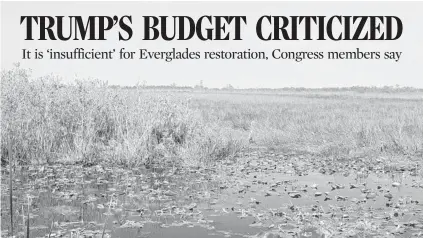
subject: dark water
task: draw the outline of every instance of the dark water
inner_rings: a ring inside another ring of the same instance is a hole
[[[228,161],[204,168],[165,168],[149,169],[141,168],[127,169],[98,166],[86,167],[72,165],[34,166],[16,173],[13,180],[14,222],[15,235],[24,237],[29,203],[30,237],[103,237],[120,237],[266,237],[328,237],[332,236],[373,237],[398,237],[423,236],[423,181],[420,169],[378,169],[348,168],[330,174],[317,168],[305,158],[301,159],[272,154],[268,155],[253,154],[236,162]],[[7,171],[2,171],[2,237],[7,236],[10,230],[10,219],[8,177]]]

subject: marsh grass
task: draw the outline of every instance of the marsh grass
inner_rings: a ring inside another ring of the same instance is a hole
[[[7,147],[14,151],[14,161],[19,164],[68,162],[73,163],[95,164],[101,162],[108,162],[130,166],[145,164],[158,164],[163,165],[169,162],[177,162],[199,158],[199,160],[219,159],[234,154],[239,148],[239,144],[231,142],[231,138],[224,138],[201,118],[200,112],[190,107],[190,101],[186,98],[166,93],[155,95],[147,94],[139,90],[113,89],[103,82],[89,80],[66,84],[52,77],[32,79],[28,71],[18,67],[12,70],[3,72],[1,81],[2,91],[2,138],[12,137],[14,143],[2,139],[2,163],[6,160]]]
[[[194,91],[183,92],[153,91],[141,87],[129,89],[109,86],[104,82],[92,80],[82,80],[66,84],[53,77],[32,79],[28,70],[18,67],[2,73],[1,87],[2,119],[2,138],[11,138],[11,140],[2,140],[2,164],[6,163],[9,149],[14,151],[14,164],[63,162],[91,164],[106,162],[128,166],[149,165],[163,166],[179,164],[196,165],[233,157],[241,150],[259,145],[270,149],[304,151],[326,157],[346,159],[363,155],[370,157],[382,154],[407,155],[423,154],[423,101],[414,94],[412,98],[397,97],[393,95],[382,95],[369,97],[338,93],[334,95],[313,96],[306,93],[284,94],[265,94]]]
[[[345,158],[351,158],[355,156],[377,156],[382,154],[405,155],[421,155],[423,151],[423,100],[400,98],[395,97],[395,93],[390,99],[387,95],[380,95],[380,98],[372,98],[356,96],[317,97],[307,96],[307,92],[302,95],[277,94],[269,95],[239,94],[232,93],[197,93],[192,96],[196,108],[201,108],[203,115],[207,121],[220,121],[221,124],[243,133],[257,144],[269,148],[310,152],[326,157]]]

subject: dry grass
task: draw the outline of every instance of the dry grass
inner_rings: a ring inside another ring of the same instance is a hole
[[[73,162],[94,163],[105,161],[127,165],[175,162],[195,164],[233,156],[250,143],[273,148],[308,151],[325,156],[344,157],[357,153],[378,154],[382,153],[401,154],[421,154],[423,150],[423,101],[414,95],[412,99],[391,95],[378,98],[338,93],[334,95],[311,95],[306,93],[284,94],[241,94],[217,92],[152,92],[141,88],[133,89],[113,88],[99,81],[78,81],[72,84],[64,84],[53,78],[31,79],[27,71],[19,67],[2,73],[1,86],[1,108],[2,162],[6,162],[10,145],[16,163],[48,163],[68,161]]]

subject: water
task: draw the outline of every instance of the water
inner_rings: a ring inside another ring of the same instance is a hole
[[[71,237],[102,237],[103,231],[106,237],[262,237],[268,232],[283,237],[316,237],[345,235],[358,236],[376,236],[381,234],[406,237],[419,234],[423,227],[423,182],[421,174],[414,170],[384,171],[382,166],[371,171],[350,167],[334,173],[323,173],[311,159],[271,154],[253,154],[234,162],[219,163],[206,169],[198,168],[161,168],[153,169],[137,168],[129,169],[99,166],[85,167],[73,165],[35,166],[16,173],[14,181],[14,229],[18,235],[24,235],[29,200],[31,237]],[[8,171],[2,171],[2,236],[6,236],[10,228],[10,214],[8,202]]]

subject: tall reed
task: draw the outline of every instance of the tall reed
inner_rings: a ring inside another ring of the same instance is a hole
[[[233,151],[239,150],[238,144],[229,142],[232,138],[223,138],[217,131],[219,125],[215,125],[216,131],[202,119],[200,111],[191,108],[189,99],[170,93],[149,94],[139,89],[118,89],[110,87],[104,82],[92,80],[81,80],[66,84],[55,78],[32,78],[27,70],[18,68],[2,73],[2,99],[2,136],[11,135],[15,138],[16,161],[21,164],[36,163],[79,162],[90,164],[102,162],[108,162],[126,165],[161,164],[180,162],[185,159],[201,158],[214,159],[231,155]],[[8,147],[7,141],[2,141],[2,148]],[[206,130],[214,133],[205,133]]]
[[[12,168],[13,158],[13,154],[11,144],[13,143],[9,142],[8,145],[8,151],[9,161],[8,159],[9,165],[9,195],[10,213],[10,225],[11,227],[10,234],[12,237],[14,233],[13,230],[13,224],[14,226],[13,219],[13,178],[13,172]],[[11,140],[10,138],[9,140]]]

